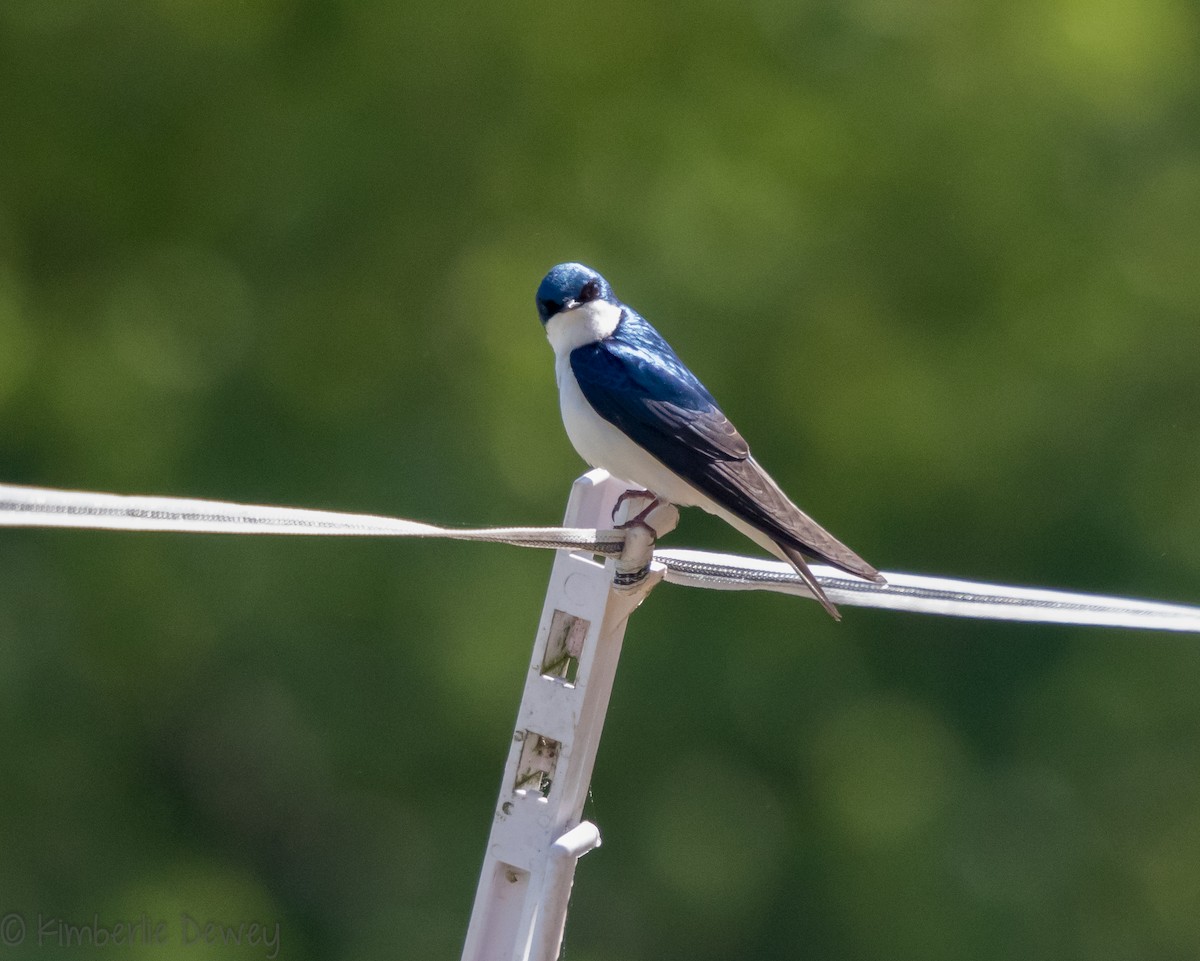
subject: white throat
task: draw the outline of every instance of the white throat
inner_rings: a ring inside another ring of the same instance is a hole
[[[602,300],[593,300],[574,309],[557,313],[545,324],[545,331],[557,357],[567,356],[575,349],[607,338],[614,332],[620,320],[620,307]]]

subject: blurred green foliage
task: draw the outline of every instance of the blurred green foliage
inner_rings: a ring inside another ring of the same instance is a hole
[[[1200,562],[1200,12],[1185,0],[1024,0],[972,3],[854,0],[688,4],[399,4],[377,0],[8,0],[0,6],[0,470],[4,481],[362,510],[466,524],[554,522],[581,467],[560,429],[551,363],[531,302],[543,271],[562,259],[589,261],[662,330],[714,391],[785,488],[847,542],[883,568],[1195,601]],[[1190,959],[1200,954],[1200,652],[1191,638],[958,622],[854,611],[836,626],[813,603],[660,589],[632,621],[588,811],[607,839],[580,869],[566,944],[569,958]],[[0,914],[280,920],[286,959],[453,958],[459,952],[548,567],[546,556],[487,546],[11,531],[0,536]],[[746,550],[734,534],[689,514],[671,543]],[[264,950],[184,947],[178,941],[128,956],[264,957]],[[28,941],[9,957],[85,956]]]

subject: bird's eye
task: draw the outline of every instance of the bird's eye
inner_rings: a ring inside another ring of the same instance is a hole
[[[562,306],[561,304],[551,299],[540,300],[540,304],[546,317],[552,317],[560,311]]]
[[[599,295],[599,284],[595,281],[589,281],[582,286],[578,299],[582,304],[596,299]]]

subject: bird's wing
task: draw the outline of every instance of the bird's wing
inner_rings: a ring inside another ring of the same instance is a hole
[[[752,457],[741,460],[714,460],[709,463],[702,479],[687,478],[696,486],[744,520],[787,547],[797,548],[844,571],[869,580],[883,581],[878,571],[796,506]]]
[[[616,336],[575,349],[570,356],[570,365],[583,394],[598,413],[687,479],[711,460],[743,460],[749,456],[749,447],[703,386],[656,333],[643,322],[643,329],[631,331],[628,317],[621,322]]]
[[[750,455],[748,445],[697,378],[687,369],[656,332],[643,321],[631,331],[619,329],[617,336],[576,349],[570,356],[570,365],[583,394],[600,416],[612,423],[671,470],[750,525],[780,543],[805,552],[857,576],[877,580],[878,572],[794,505]]]
[[[711,459],[743,459],[749,456],[749,447],[703,386],[648,324],[634,337],[627,318],[618,329],[621,335],[578,348],[570,354],[570,366],[587,400],[604,417],[652,453],[673,449],[678,456],[693,455],[698,463]]]

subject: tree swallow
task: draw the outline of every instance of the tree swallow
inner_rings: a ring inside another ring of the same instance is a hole
[[[819,560],[862,579],[885,583],[878,572],[794,505],[751,455],[746,442],[724,414],[712,396],[654,328],[634,310],[617,299],[607,281],[593,269],[578,263],[563,263],[550,270],[538,288],[535,305],[556,357],[555,370],[564,425],[572,444],[585,461],[625,481],[642,486],[661,499],[682,506],[698,506],[719,517],[794,567],[815,597],[836,620],[841,617],[807,566],[805,557]]]

